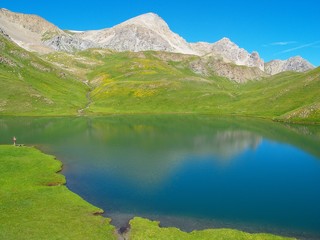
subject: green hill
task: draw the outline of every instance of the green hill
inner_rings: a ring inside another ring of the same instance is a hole
[[[87,75],[93,87],[91,94],[92,102],[87,113],[196,113],[222,115],[231,115],[251,116],[297,122],[320,122],[320,68],[304,73],[287,72],[270,77],[266,77],[258,81],[251,81],[241,84],[217,76],[212,72],[205,76],[191,72],[190,63],[197,57],[174,54],[168,54],[152,52],[136,53],[109,53],[102,55],[92,50],[80,53],[80,54],[100,62],[100,65],[89,71]]]
[[[119,113],[123,114],[150,113],[191,113],[221,115],[235,115],[267,118],[282,121],[313,123],[320,123],[320,68],[304,73],[285,72],[271,77],[263,77],[258,80],[253,80],[241,84],[216,75],[208,66],[213,65],[217,69],[226,65],[217,59],[200,59],[195,56],[160,52],[141,52],[137,53],[127,52],[117,53],[109,50],[93,49],[71,54],[58,52],[40,56],[27,52],[3,37],[0,37],[1,42],[0,67],[0,114],[5,115],[75,115],[81,112],[87,114],[108,114]],[[227,71],[246,74],[253,77],[256,70],[230,64]],[[197,68],[204,71],[196,71],[192,66],[197,62]],[[87,80],[89,87],[82,83]]]
[[[83,107],[86,103],[86,97],[87,87],[68,72],[62,70],[45,61],[41,60],[39,56],[26,51],[19,47],[4,36],[0,34],[0,115],[75,115],[79,109]]]
[[[290,72],[282,73],[258,82],[250,82],[241,86],[241,95],[238,104],[233,106],[241,108],[250,115],[263,116],[280,120],[299,122],[320,122],[320,68],[316,69],[306,73],[298,73]]]

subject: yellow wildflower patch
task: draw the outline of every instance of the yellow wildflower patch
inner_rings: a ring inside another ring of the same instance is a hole
[[[152,96],[156,94],[156,90],[150,89],[136,89],[138,90],[134,91],[134,96],[139,98],[148,97]]]

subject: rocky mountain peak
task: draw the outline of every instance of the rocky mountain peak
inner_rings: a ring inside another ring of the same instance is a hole
[[[290,68],[290,71],[304,72],[316,68],[312,64],[305,59],[300,56],[294,56],[296,57],[292,57],[287,60],[288,67]]]
[[[295,56],[290,58],[290,59],[303,60],[303,58],[299,55]]]
[[[214,43],[217,45],[237,45],[229,39],[230,38],[224,37],[223,38],[216,42]]]
[[[147,13],[128,20],[111,28],[101,30],[84,32],[76,35],[76,36],[85,40],[97,43],[102,47],[112,49],[118,51],[132,51],[134,52],[151,50],[171,52],[187,54],[196,54],[185,40],[178,35],[172,32],[166,22],[156,14],[152,13]]]
[[[265,69],[266,73],[273,75],[277,74],[281,72],[288,71],[303,72],[314,69],[315,67],[309,62],[300,56],[296,56],[290,58],[286,60],[274,60],[269,62],[265,64]]]
[[[158,28],[160,27],[169,28],[167,24],[161,17],[154,13],[145,13],[147,14],[140,15],[131,19],[128,20],[118,25],[122,26],[127,25],[139,25],[148,28]]]
[[[225,37],[220,40],[212,44],[212,48],[211,51],[215,51],[220,54],[224,57],[226,57],[225,55],[228,54],[228,53],[230,49],[235,50],[240,50],[240,47],[229,39]],[[230,59],[227,57],[227,60],[229,60],[233,61],[233,59]]]
[[[252,54],[248,53],[245,49],[241,48],[236,44],[229,39],[228,38],[224,38],[217,42],[212,45],[212,52],[217,55],[220,55],[224,60],[228,62],[232,62],[238,65],[243,65],[251,67],[257,67],[261,70],[263,71],[264,69],[264,61],[262,60],[257,52],[253,52]]]
[[[212,44],[202,42],[196,43],[191,44],[191,47],[201,56],[208,55],[217,57],[228,63],[233,63],[237,65],[242,65],[250,67],[256,67],[263,71],[264,71],[264,61],[262,60],[257,52],[253,52],[252,54],[248,53],[245,49],[241,48],[233,42],[228,38],[225,37],[220,40]]]

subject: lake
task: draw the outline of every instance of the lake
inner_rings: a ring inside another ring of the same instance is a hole
[[[320,239],[320,126],[293,125],[246,118],[217,118],[209,116],[169,115],[165,116],[120,116],[64,118],[22,118],[0,117],[0,144],[10,144],[13,136],[17,136],[17,142],[36,146],[45,152],[56,156],[64,165],[63,173],[67,179],[67,187],[91,203],[105,210],[105,216],[112,218],[112,223],[118,227],[126,226],[133,216],[141,216],[161,221],[161,226],[174,226],[186,231],[197,229],[220,227],[235,228],[251,232],[266,232],[298,237],[302,239]]]

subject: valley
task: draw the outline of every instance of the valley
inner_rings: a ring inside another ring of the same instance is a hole
[[[320,41],[302,43],[297,41],[265,42],[265,49],[275,48],[273,57],[285,52],[285,58],[263,60],[263,48],[256,50],[257,45],[244,44],[249,51],[224,35],[217,42],[188,41],[170,29],[166,21],[152,11],[142,14],[107,28],[81,31],[61,28],[38,15],[14,12],[0,7],[0,146],[1,198],[0,239],[193,239],[302,239],[310,240],[319,239],[319,203],[320,68],[299,55],[287,56],[292,52],[306,48],[320,48]],[[257,29],[239,29],[239,34],[259,38]],[[260,21],[252,18],[254,12],[241,16],[246,24]],[[209,23],[208,32],[225,24],[220,18],[216,25]],[[43,153],[55,155],[60,161]],[[15,146],[7,146],[12,139]],[[309,54],[310,61],[317,62]]]

